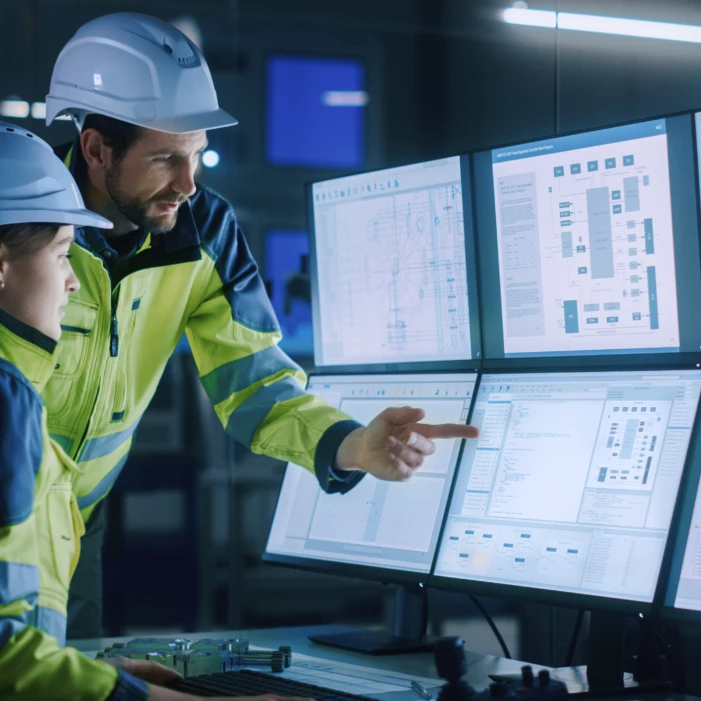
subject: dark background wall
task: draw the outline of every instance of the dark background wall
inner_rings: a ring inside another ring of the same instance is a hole
[[[215,135],[227,157],[223,167],[202,175],[236,204],[255,248],[261,229],[275,224],[304,227],[305,215],[302,187],[305,181],[334,175],[338,172],[266,167],[264,160],[264,62],[272,52],[358,57],[366,62],[369,95],[367,168],[395,165],[524,139],[647,117],[701,106],[701,45],[566,32],[544,29],[510,26],[501,21],[501,11],[510,4],[501,0],[358,0],[348,3],[313,0],[201,0],[197,2],[135,2],[112,0],[1,0],[0,5],[0,35],[4,57],[0,72],[0,96],[16,94],[29,101],[44,100],[54,60],[64,43],[83,22],[100,14],[119,10],[146,11],[164,19],[191,15],[201,27],[205,53],[212,69],[223,106],[239,116],[240,126]],[[670,2],[586,0],[540,0],[537,7],[701,24],[701,4],[692,0],[674,0]],[[64,123],[46,131],[38,120],[30,120],[34,129],[54,142],[74,136],[70,124]]]

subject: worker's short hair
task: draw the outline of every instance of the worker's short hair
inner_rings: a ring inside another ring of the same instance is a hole
[[[85,119],[82,131],[89,129],[94,129],[101,134],[107,146],[111,147],[115,161],[118,162],[126,155],[132,145],[142,137],[143,133],[142,127],[100,114],[90,113]]]
[[[22,223],[18,224],[0,225],[0,246],[5,247],[12,258],[21,258],[28,257],[37,253],[50,243],[56,235],[61,225],[56,224],[40,223]]]

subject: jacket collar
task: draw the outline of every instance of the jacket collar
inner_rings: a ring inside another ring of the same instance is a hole
[[[144,244],[154,251],[160,264],[168,264],[170,255],[175,258],[174,262],[182,262],[182,256],[183,252],[200,246],[200,235],[192,211],[189,201],[181,206],[176,225],[173,230],[165,234],[147,235],[138,249],[143,250]],[[80,144],[77,140],[71,144],[63,144],[55,149],[56,153],[63,161],[73,175],[79,188],[85,200],[87,177],[86,165],[80,148]],[[89,227],[80,228],[76,227],[76,241],[82,246],[99,255],[110,246],[99,228]]]
[[[57,342],[42,333],[33,327],[26,324],[0,309],[0,357],[15,365],[22,374],[30,381],[37,391],[41,392],[55,369],[58,355]]]

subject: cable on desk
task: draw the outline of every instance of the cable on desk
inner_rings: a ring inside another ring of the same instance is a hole
[[[504,655],[508,659],[512,659],[512,657],[508,647],[493,619],[484,606],[475,596],[470,595],[470,598],[487,622],[499,643]]]
[[[584,610],[579,610],[574,627],[572,636],[565,663],[566,667],[572,666],[576,649],[576,648],[583,623],[584,615]]]

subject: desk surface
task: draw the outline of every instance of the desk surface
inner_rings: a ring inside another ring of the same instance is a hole
[[[239,637],[248,639],[250,644],[274,649],[281,645],[290,645],[295,652],[323,659],[426,677],[435,678],[437,687],[441,685],[431,653],[378,656],[365,655],[313,643],[308,639],[308,635],[341,632],[348,629],[344,626],[327,625],[319,626],[265,629],[241,631],[219,631],[203,633],[160,635],[158,637],[181,638],[197,640],[203,638],[230,638]],[[489,674],[506,674],[520,672],[523,662],[467,651],[468,677],[471,684],[479,690],[490,684]],[[72,640],[68,644],[85,652],[94,652],[118,642],[125,642],[137,636],[128,637]],[[644,695],[645,701],[700,701],[695,697],[680,694],[659,693]],[[578,668],[571,668],[567,671],[567,681],[576,678]],[[378,698],[400,700],[393,694],[382,694]],[[635,695],[620,697],[631,701],[640,697]],[[532,665],[535,672],[546,667]],[[465,647],[469,650],[469,640]],[[149,636],[147,632],[140,636]]]
[[[228,638],[241,637],[249,640],[250,644],[263,647],[277,648],[281,645],[290,645],[293,651],[318,658],[375,668],[435,678],[440,685],[432,654],[428,653],[376,656],[352,652],[314,643],[308,639],[308,635],[340,632],[347,630],[347,626],[331,625],[267,629],[240,631],[220,631],[201,633],[158,634],[157,637],[172,638],[182,638],[196,640],[204,638]],[[519,672],[524,663],[516,661],[472,652],[468,652],[469,677],[472,684],[477,687],[488,686],[489,680],[487,674]],[[133,635],[128,637],[75,640],[68,641],[69,645],[86,652],[101,650],[117,642],[125,642],[137,636]],[[533,664],[535,671],[542,668]],[[139,637],[150,635],[142,632]]]

